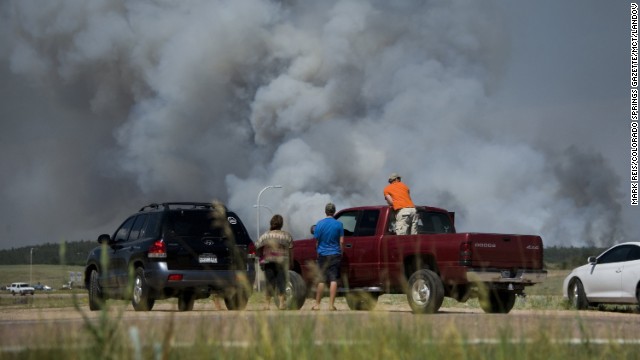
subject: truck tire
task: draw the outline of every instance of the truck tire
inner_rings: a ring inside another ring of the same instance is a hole
[[[97,270],[93,269],[90,274],[89,289],[88,288],[89,296],[89,307],[91,311],[102,310],[104,306],[104,298],[101,290],[99,284],[99,274]]]
[[[568,294],[570,302],[572,307],[578,310],[584,310],[588,308],[589,304],[585,294],[583,285],[579,279],[576,278],[571,280],[568,290]]]
[[[307,293],[306,285],[303,279],[299,274],[294,271],[290,270],[289,273],[289,279],[286,285],[285,291],[286,297],[286,301],[285,308],[289,310],[297,310],[301,309],[305,302]],[[279,299],[276,295],[274,298],[275,305],[278,307],[280,306]]]
[[[155,300],[150,297],[150,290],[145,277],[143,268],[139,267],[135,269],[134,281],[132,295],[132,304],[135,311],[150,311],[153,307]]]
[[[376,307],[379,295],[379,293],[373,293],[361,291],[354,291],[346,294],[346,300],[348,305],[351,310],[362,311],[371,311]]]
[[[192,311],[194,306],[195,299],[195,295],[194,293],[189,291],[186,291],[181,293],[178,297],[178,310],[181,311]]]
[[[489,290],[485,295],[480,297],[479,301],[481,307],[485,313],[502,313],[504,314],[509,313],[515,304],[516,297],[515,293],[511,291],[499,290]]]
[[[441,305],[444,299],[444,287],[438,275],[432,271],[427,269],[422,269],[413,273],[409,279],[407,296],[409,304],[414,314],[429,314],[437,312]]]

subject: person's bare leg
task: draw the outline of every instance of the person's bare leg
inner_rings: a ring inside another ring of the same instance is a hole
[[[286,308],[286,298],[284,294],[280,294],[279,296],[278,294],[279,300],[279,310],[285,310]]]
[[[336,281],[332,281],[330,284],[330,289],[329,308],[330,310],[334,309],[334,303],[337,291],[337,283]]]
[[[314,309],[319,310],[320,308],[321,299],[324,291],[325,284],[322,282],[320,283],[318,283],[316,293],[316,302],[312,309]]]

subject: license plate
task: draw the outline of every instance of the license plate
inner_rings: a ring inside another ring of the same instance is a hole
[[[217,260],[217,256],[212,254],[203,254],[199,256],[199,263],[210,264],[219,262]]]

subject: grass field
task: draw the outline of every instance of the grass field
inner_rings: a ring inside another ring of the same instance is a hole
[[[569,270],[550,270],[546,282],[526,288],[527,297],[518,297],[514,309],[567,309],[567,304],[563,301],[561,288],[564,277],[568,274]],[[40,283],[51,286],[54,290],[49,294],[64,293],[69,293],[69,290],[61,290],[62,284],[68,282],[70,272],[77,273],[82,271],[82,267],[76,266],[33,265],[32,272],[33,283]],[[35,301],[30,298],[26,299],[0,298],[0,307],[48,308],[60,308],[74,306],[70,298],[52,296],[45,298],[40,298]],[[13,282],[29,282],[30,265],[0,265],[0,284],[9,284]],[[449,298],[445,298],[442,307],[449,308],[480,309],[478,299],[471,299],[466,302],[461,303]],[[408,306],[405,294],[382,295],[379,300],[380,304]],[[260,293],[254,293],[250,300],[251,303],[264,303],[264,295]],[[83,295],[87,293],[82,284],[76,284],[72,292]],[[177,303],[176,299],[158,300],[158,304],[165,303]],[[87,305],[87,299],[83,297],[79,299],[82,305]],[[209,298],[196,301],[200,303],[211,302]],[[344,298],[338,298],[338,302],[345,302]]]
[[[640,349],[638,345],[619,345],[614,342],[601,344],[590,343],[588,337],[581,343],[567,343],[555,341],[552,334],[564,332],[548,323],[533,331],[536,336],[524,338],[512,338],[509,317],[487,315],[482,317],[481,326],[497,331],[500,335],[495,342],[475,342],[469,339],[466,327],[451,324],[443,328],[432,325],[438,318],[427,316],[407,316],[385,311],[372,312],[367,316],[331,316],[320,314],[302,314],[298,316],[276,312],[254,312],[256,320],[250,323],[243,312],[226,312],[224,317],[212,310],[211,315],[188,324],[186,328],[174,322],[172,316],[144,329],[133,326],[125,326],[122,317],[122,308],[131,306],[119,301],[123,306],[111,306],[111,310],[99,313],[99,317],[90,321],[86,319],[81,332],[52,332],[60,338],[59,347],[37,348],[26,347],[15,350],[0,348],[0,359],[208,359],[212,358],[243,359],[411,359],[419,358],[442,359],[572,359],[576,358],[597,359],[635,359]],[[561,298],[561,284],[568,270],[552,270],[544,283],[527,288],[528,297],[518,297],[515,309],[554,310],[566,307]],[[68,280],[68,273],[82,271],[81,267],[33,265],[35,266],[0,266],[0,283],[28,281],[31,269],[34,282],[40,281],[57,289]],[[28,296],[22,299],[7,297],[0,298],[0,309],[32,308],[55,307],[73,307],[72,297],[35,298]],[[402,295],[384,295],[379,299],[382,306],[389,304],[408,307],[406,297]],[[446,298],[443,307],[468,307],[478,309],[477,299],[461,303]],[[186,345],[172,340],[178,332],[196,333],[192,344]],[[254,293],[250,300],[250,307],[265,303],[263,293]],[[77,298],[81,306],[87,306],[87,296]],[[50,324],[43,322],[41,331],[48,332]],[[158,302],[176,304],[175,298]],[[238,332],[242,333],[242,342],[236,341]],[[344,298],[339,298],[340,306],[345,307]],[[77,288],[76,292],[86,294],[86,290]],[[211,303],[210,298],[197,301]],[[478,326],[472,322],[468,326]]]
[[[55,290],[60,288],[70,280],[70,272],[76,274],[83,271],[83,266],[40,265],[33,264],[33,266],[27,265],[0,265],[0,286],[7,286],[11,283],[16,282],[24,282],[34,284],[40,283],[49,286]]]

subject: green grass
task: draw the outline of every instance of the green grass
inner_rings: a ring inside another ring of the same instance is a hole
[[[7,286],[14,282],[30,282],[30,276],[32,279],[32,284],[40,283],[44,285],[48,285],[55,290],[60,288],[69,281],[69,272],[73,271],[75,273],[83,271],[83,266],[44,265],[34,264],[33,266],[27,265],[0,265],[0,286]],[[80,283],[77,287],[83,287]]]
[[[326,313],[307,312],[294,316],[289,312],[225,312],[223,316],[213,311],[190,321],[178,321],[180,313],[176,312],[155,321],[153,327],[139,327],[123,321],[123,312],[131,306],[124,301],[108,301],[108,310],[97,313],[91,319],[86,316],[86,290],[78,290],[81,296],[75,298],[78,315],[85,320],[81,330],[62,332],[47,328],[50,324],[43,322],[42,331],[51,333],[47,343],[57,344],[52,348],[47,346],[23,348],[13,351],[0,350],[0,358],[5,359],[192,359],[226,358],[225,359],[410,359],[420,358],[441,359],[571,359],[576,358],[599,359],[636,359],[640,350],[640,345],[590,341],[592,333],[588,326],[581,327],[580,342],[569,342],[564,338],[574,329],[567,329],[552,319],[537,324],[528,337],[514,337],[514,327],[519,323],[510,321],[510,317],[486,315],[480,323],[438,323],[439,316],[422,316],[384,311],[364,312],[349,312],[349,316],[332,316]],[[527,297],[518,297],[514,309],[554,310],[567,308],[561,297],[561,284],[568,271],[555,270],[550,272],[546,282],[527,288]],[[38,308],[74,306],[73,297],[36,297],[2,297],[0,305],[21,308]],[[33,281],[60,285],[70,271],[81,271],[81,267],[72,267],[33,265]],[[28,278],[29,270],[28,266],[0,266],[0,284],[24,280],[25,269]],[[398,304],[408,307],[405,295],[382,295],[379,307]],[[463,304],[447,298],[442,307],[466,307],[478,310],[480,306],[474,298]],[[255,308],[265,302],[263,294],[257,293],[250,298],[250,307]],[[473,326],[486,328],[486,339],[472,338]],[[177,310],[176,299],[158,301],[158,304],[169,303]],[[339,298],[340,305],[344,306],[344,298]],[[209,298],[197,302],[212,302]],[[465,321],[462,315],[457,321]]]
[[[25,348],[14,352],[0,352],[0,358],[13,359],[162,359],[359,359],[414,359],[419,358],[440,359],[539,359],[543,360],[584,358],[589,359],[636,359],[640,347],[636,344],[622,344],[615,342],[593,342],[589,327],[582,328],[582,340],[575,342],[567,341],[568,329],[551,319],[546,323],[537,323],[530,333],[519,338],[513,335],[518,324],[509,322],[509,317],[488,315],[482,318],[482,323],[438,323],[439,316],[406,316],[384,312],[350,312],[351,316],[332,316],[327,313],[306,312],[294,317],[288,312],[237,312],[187,321],[179,321],[180,313],[154,321],[152,327],[127,323],[121,319],[122,307],[100,313],[99,319],[87,320],[82,331],[51,334],[58,346]],[[480,338],[474,337],[473,326],[486,327],[486,335]]]
[[[543,283],[526,288],[527,297],[519,297],[513,309],[566,309],[566,304],[561,300],[562,292],[561,288],[563,279],[570,272],[567,270],[550,270],[547,280]],[[61,292],[70,292],[67,290],[59,290],[63,284],[68,280],[70,271],[81,272],[84,268],[77,266],[33,265],[33,283],[41,282],[50,286],[55,290],[49,294],[53,294]],[[48,298],[35,300],[31,299],[18,301],[14,299],[0,299],[0,306],[14,305],[19,304],[35,308],[72,306],[70,299],[52,296]],[[0,284],[6,284],[19,281],[29,282],[30,265],[0,265]],[[461,303],[446,297],[442,307],[467,308],[479,308],[478,300],[474,299]],[[380,299],[381,304],[407,304],[406,295],[383,295]],[[77,284],[73,292],[86,295],[86,290],[82,288],[82,284]],[[260,302],[264,300],[262,294],[256,294],[249,301],[254,302]],[[174,299],[164,300],[173,303],[178,302]],[[86,302],[86,298],[79,300]],[[202,301],[211,301],[207,299]]]

